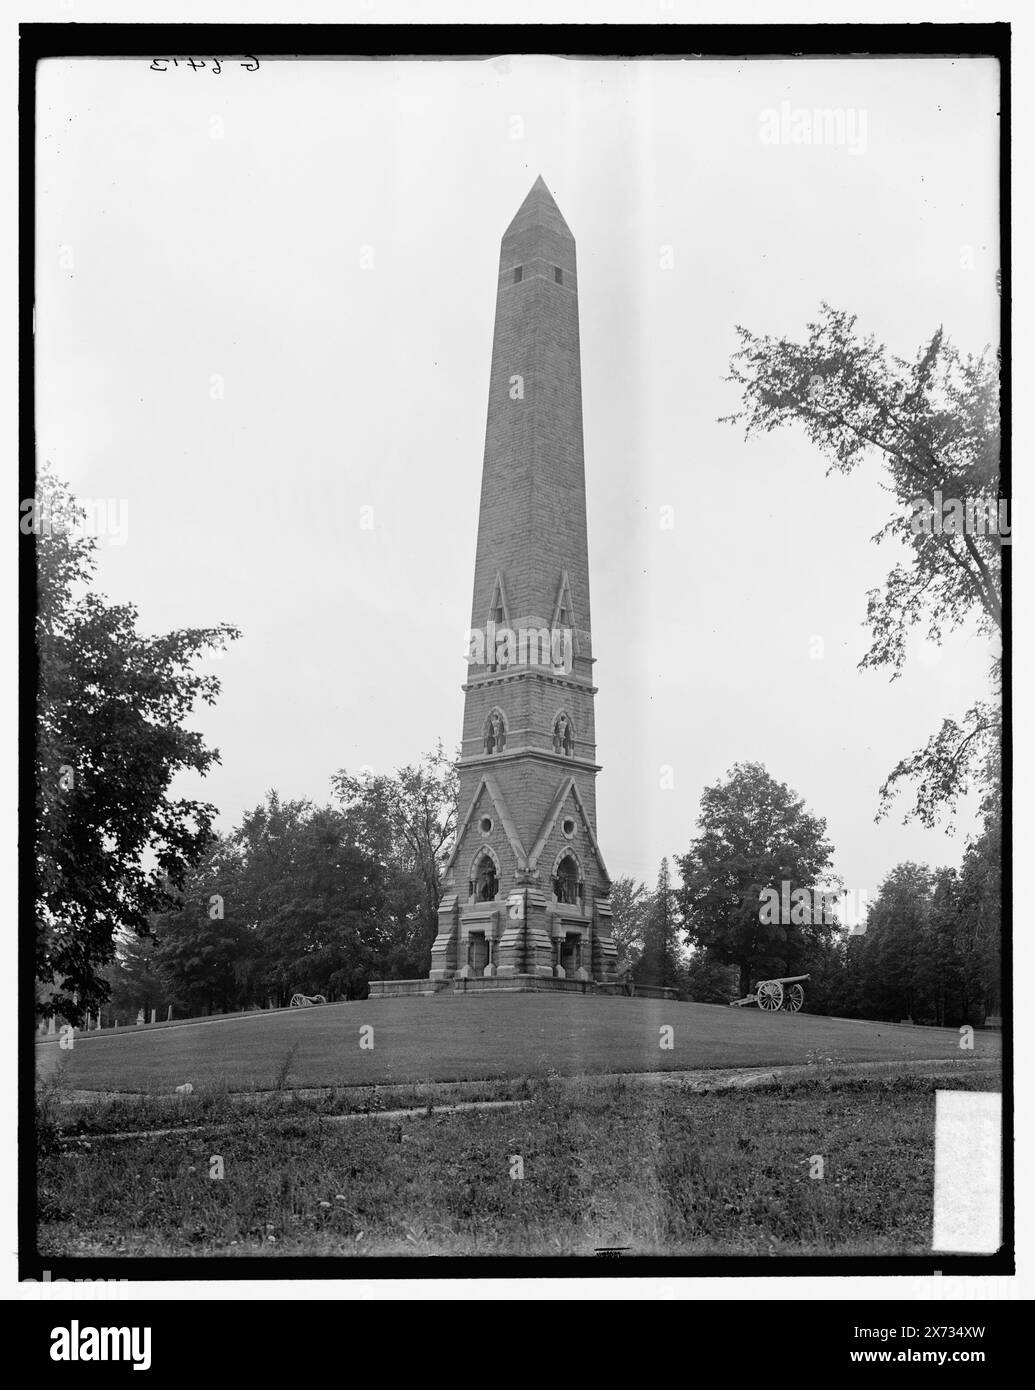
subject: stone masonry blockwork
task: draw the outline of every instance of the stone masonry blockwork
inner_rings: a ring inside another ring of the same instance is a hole
[[[589,988],[614,982],[616,953],[610,934],[610,883],[596,838],[596,744],[575,241],[542,178],[538,178],[503,236],[500,253],[470,628],[482,636],[468,667],[463,725],[457,839],[448,870],[432,957],[431,981],[583,981]],[[505,630],[537,635],[526,646],[507,649],[494,640]]]

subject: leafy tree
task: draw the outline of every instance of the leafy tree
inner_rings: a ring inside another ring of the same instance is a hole
[[[1002,873],[1001,850],[1001,822],[994,812],[986,817],[984,829],[967,847],[960,870],[957,900],[959,914],[956,938],[956,947],[961,973],[961,1005],[964,1017],[977,1016],[975,1021],[982,1022],[988,1014],[1002,1014],[1001,975],[1001,895]]]
[[[932,872],[927,866],[906,862],[896,866],[886,877],[869,909],[866,932],[868,976],[864,985],[864,998],[870,1017],[897,1018],[916,1018],[921,1014],[926,997],[920,969],[933,880]]]
[[[967,850],[962,869],[935,869],[909,862],[897,865],[887,876],[869,910],[865,934],[848,942],[845,976],[850,1011],[865,1017],[897,1020],[907,1016],[915,1021],[953,1027],[965,1022],[980,1024],[999,1007],[999,882],[998,839],[994,834],[977,838]]]
[[[957,872],[951,868],[940,868],[932,872],[930,895],[917,958],[917,992],[920,1000],[921,1018],[941,1026],[959,1021],[966,1011],[962,1001],[964,986],[962,965],[957,948],[960,923]]]
[[[258,934],[263,953],[265,984],[285,1003],[294,991],[350,998],[366,992],[366,984],[392,937],[392,925],[386,901],[384,869],[348,839],[344,817],[337,809],[305,806],[296,811],[281,861],[283,869],[269,889],[253,894]],[[268,833],[269,819],[261,807],[243,829],[253,840]],[[246,879],[246,891],[254,886]]]
[[[111,1019],[133,1022],[141,1008],[148,1019],[153,1008],[164,1014],[171,1000],[167,983],[161,972],[157,957],[157,944],[153,936],[140,936],[129,933],[118,933],[116,940],[116,958],[103,972],[109,987],[109,1001],[106,1013]]]
[[[817,890],[828,881],[832,847],[826,839],[826,822],[808,812],[802,800],[781,783],[777,783],[760,763],[736,764],[726,779],[704,790],[698,822],[700,833],[685,856],[676,856],[684,886],[675,894],[685,925],[687,942],[713,960],[738,966],[741,996],[747,995],[755,978],[798,973],[811,943],[830,938],[834,928],[820,913],[809,913],[809,921],[765,922],[760,907],[763,890],[772,889],[779,895],[785,883],[791,895],[799,889]]]
[[[695,1002],[719,1004],[728,1004],[735,998],[739,982],[739,973],[735,966],[718,961],[703,950],[697,950],[691,956],[683,973],[684,987],[688,999]]]
[[[315,807],[307,801],[283,801],[273,792],[228,835],[221,838],[189,881],[180,906],[157,923],[162,967],[188,1009],[230,1009],[268,998],[285,1006],[294,992],[352,998],[364,994],[371,975],[382,972],[400,937],[410,932],[418,906],[415,895],[400,898],[391,869],[379,864],[350,840],[345,815],[333,807]],[[408,917],[401,925],[396,916],[401,902]]]
[[[643,926],[643,948],[633,971],[635,983],[681,989],[685,983],[679,947],[679,926],[676,896],[671,884],[668,860],[664,858],[661,864],[656,888],[650,899]]]
[[[643,949],[645,922],[651,906],[651,897],[645,885],[629,876],[622,876],[612,881],[610,898],[612,913],[612,937],[618,953],[617,967],[620,974],[636,965]]]
[[[807,939],[800,963],[800,973],[807,973],[810,978],[804,986],[805,994],[804,1011],[813,1014],[848,1017],[857,1014],[847,963],[848,951],[852,938],[842,926],[834,925],[827,936],[814,934]]]
[[[220,686],[215,676],[196,674],[192,663],[205,648],[221,647],[239,634],[231,626],[182,630],[151,638],[138,633],[133,605],[112,605],[85,588],[94,573],[96,541],[81,535],[83,511],[59,481],[43,470],[33,509],[23,517],[23,532],[35,538],[38,568],[37,641],[39,679],[36,763],[37,979],[44,987],[37,1007],[42,1014],[57,1013],[76,1023],[107,999],[109,986],[101,971],[114,958],[116,931],[146,932],[151,914],[168,904],[168,888],[180,885],[212,836],[213,806],[168,794],[173,775],[185,769],[203,774],[219,756],[184,724],[199,700],[213,704]]]
[[[851,1017],[867,1017],[866,1000],[870,963],[865,925],[861,930],[849,935],[844,944],[844,992],[846,1003],[840,1012]]]
[[[356,846],[377,862],[413,879],[419,895],[420,911],[409,940],[398,943],[397,960],[416,976],[425,976],[430,968],[430,952],[437,930],[437,915],[442,893],[442,874],[456,831],[459,782],[454,763],[446,756],[440,741],[432,753],[392,774],[358,776],[343,770],[334,775],[331,782],[344,813],[347,832]]]
[[[865,936],[854,950],[854,977],[857,1011],[868,1018],[912,1018],[915,1022],[952,1026],[969,1019],[970,1010],[965,965],[959,950],[962,921],[958,874],[952,868],[931,869],[927,866],[908,862],[897,865],[884,881],[869,911]]]
[[[240,870],[240,859],[231,837],[221,836],[211,842],[201,863],[188,873],[174,908],[154,918],[153,929],[156,940],[155,958],[176,1008],[190,1015],[231,1011],[246,1006],[261,992],[259,951],[256,935],[241,908],[235,888]]]
[[[741,348],[732,356],[729,378],[742,392],[743,406],[725,420],[744,425],[747,437],[796,422],[828,460],[828,471],[851,472],[865,456],[878,456],[882,465],[882,486],[894,497],[894,514],[873,540],[899,539],[910,553],[889,572],[884,589],[869,592],[867,614],[872,644],[859,666],[891,669],[892,680],[902,671],[910,629],[923,624],[930,642],[973,618],[980,632],[994,639],[1002,629],[1002,539],[996,518],[989,533],[977,534],[959,506],[942,518],[934,494],[948,501],[983,500],[998,517],[1000,444],[998,363],[987,350],[980,357],[961,357],[940,328],[912,365],[889,355],[885,347],[856,333],[856,318],[825,304],[803,343],[760,335],[738,326]],[[951,821],[958,798],[973,785],[983,784],[1001,739],[1001,664],[998,657],[991,663],[992,700],[977,702],[959,718],[946,718],[924,747],[899,761],[882,786],[878,818],[886,814],[900,785],[912,781],[915,797],[912,814],[930,826],[944,813]]]

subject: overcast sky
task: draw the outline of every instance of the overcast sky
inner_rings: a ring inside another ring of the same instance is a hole
[[[40,68],[37,329],[39,451],[80,495],[128,505],[126,543],[101,542],[97,586],[113,600],[136,602],[144,630],[235,623],[244,635],[218,667],[224,691],[195,721],[223,759],[204,781],[177,786],[214,802],[227,829],[268,791],[327,801],[330,775],[341,767],[389,770],[459,739],[499,240],[536,175],[543,174],[577,240],[597,712],[599,837],[610,872],[654,880],[661,857],[686,851],[703,789],[740,760],[759,760],[825,817],[845,884],[871,893],[900,859],[956,864],[974,821],[963,814],[956,836],[873,819],[883,776],[940,725],[987,692],[988,646],[969,632],[929,650],[918,640],[902,680],[856,669],[866,648],[865,597],[897,559],[870,539],[889,514],[876,460],[836,479],[800,433],[783,430],[752,442],[716,419],[738,405],[725,376],[738,322],[760,332],[801,336],[823,299],[859,315],[859,326],[909,360],[940,324],[964,352],[998,341],[997,66],[989,61],[596,62],[517,57],[489,62],[267,62],[259,69],[149,72],[147,61],[46,63]],[[850,111],[852,145],[767,144],[765,115],[783,104]]]

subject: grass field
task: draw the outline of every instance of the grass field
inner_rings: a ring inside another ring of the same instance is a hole
[[[929,1254],[932,1226],[934,1089],[998,1089],[997,1063],[992,1058],[921,1065],[906,1074],[892,1061],[864,1073],[817,1063],[790,1081],[774,1080],[754,1089],[701,1094],[679,1079],[524,1077],[450,1087],[363,1088],[302,1099],[286,1091],[235,1099],[225,1092],[53,1105],[45,1096],[40,1129],[39,1250],[45,1256],[476,1254],[592,1255],[599,1247],[623,1247],[631,1254],[703,1255]],[[510,1099],[511,1107],[442,1114],[430,1107],[464,1095]],[[426,1102],[419,1113],[384,1115],[385,1106]]]
[[[40,1074],[46,1078],[60,1066],[63,1086],[97,1091],[169,1092],[179,1084],[244,1090],[273,1088],[290,1056],[290,1086],[383,1085],[420,1081],[766,1066],[808,1063],[999,1057],[999,1034],[976,1033],[973,1052],[962,1052],[957,1031],[663,1001],[545,994],[384,999],[270,1013],[232,1016],[77,1036],[72,1051],[62,1050],[54,1039],[36,1047]],[[372,1028],[372,1048],[360,1048],[363,1027]],[[661,1047],[663,1027],[671,1027],[672,1049]]]

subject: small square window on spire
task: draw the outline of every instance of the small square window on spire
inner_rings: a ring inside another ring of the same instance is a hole
[[[559,266],[554,268],[555,279],[556,283],[563,284],[563,270]]]
[[[513,283],[517,284],[522,281],[523,266],[518,266],[514,268],[513,277]]]

